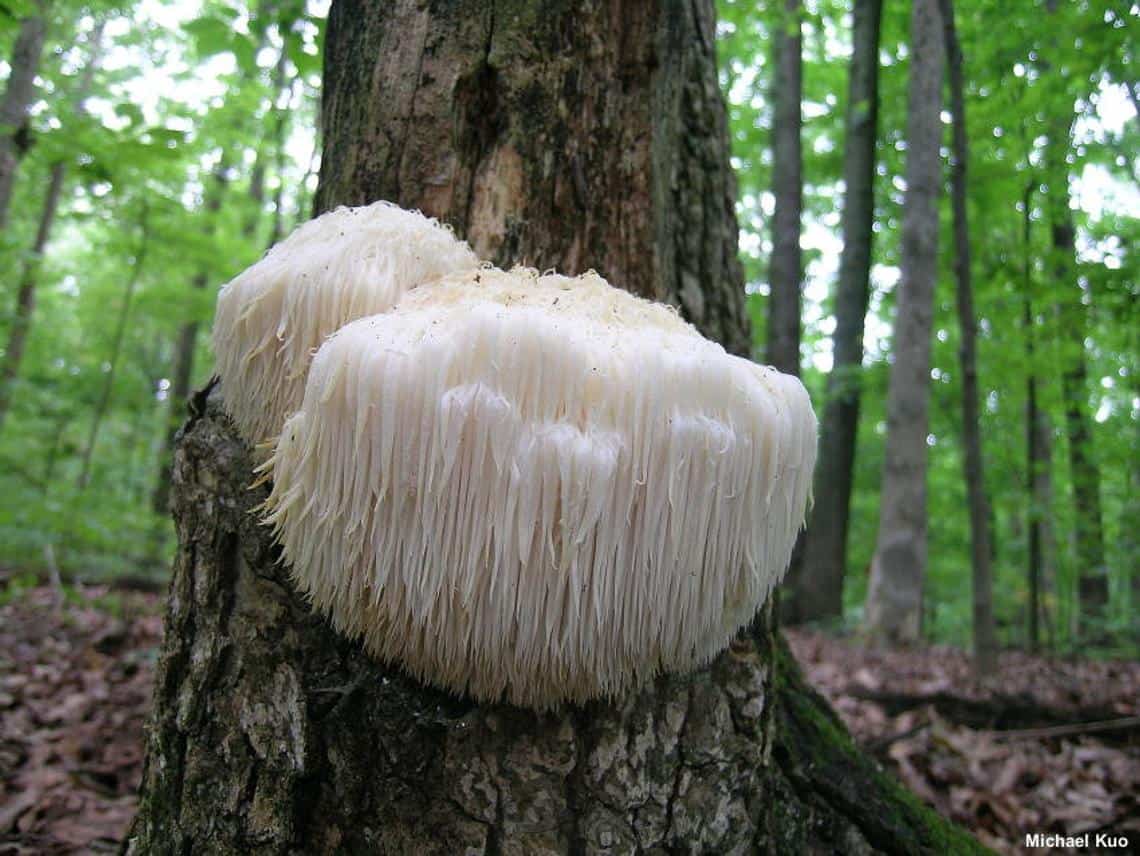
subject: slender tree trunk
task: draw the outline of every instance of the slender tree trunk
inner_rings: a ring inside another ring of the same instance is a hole
[[[907,131],[906,192],[901,245],[901,278],[898,291],[887,408],[887,435],[881,495],[880,521],[865,612],[869,636],[888,643],[916,641],[921,633],[923,591],[927,554],[926,486],[930,356],[934,292],[937,278],[938,209],[941,181],[941,90],[943,75],[943,32],[938,0],[915,0],[912,9]]]
[[[285,112],[278,103],[286,91],[291,88],[291,82],[287,80],[287,53],[284,44],[279,52],[272,77],[270,110],[267,118],[273,124],[273,133],[262,140],[258,148],[250,175],[248,195],[252,204],[250,215],[243,226],[243,236],[253,237],[262,216],[266,196],[265,189],[271,147],[279,175],[282,164],[284,140]],[[270,247],[277,242],[277,215],[275,211],[273,236],[269,242]]]
[[[165,516],[170,513],[170,496],[174,449],[178,430],[186,415],[183,409],[191,393],[195,355],[201,323],[196,318],[183,323],[179,328],[175,343],[165,440],[160,449],[157,464],[157,478],[151,498],[152,509],[156,514]],[[220,160],[214,170],[209,188],[205,191],[204,210],[204,229],[211,237],[216,231],[216,215],[220,208],[229,185],[233,152],[224,148]],[[268,43],[269,17],[277,11],[276,0],[259,0],[253,17],[257,27],[256,56]],[[251,173],[249,193],[257,209],[256,214],[244,227],[246,235],[253,235],[264,199],[264,173],[256,163]],[[195,274],[190,284],[192,289],[200,291],[210,286],[210,275],[204,270]],[[283,45],[276,68],[281,70],[285,49]]]
[[[83,492],[89,481],[92,462],[100,428],[111,403],[117,369],[122,353],[130,311],[135,291],[141,275],[148,248],[146,212],[144,207],[141,226],[142,236],[131,265],[131,272],[127,282],[115,329],[108,370],[104,373],[103,384],[94,412],[82,456],[81,472],[77,480],[77,488]]]
[[[152,509],[156,514],[165,515],[170,512],[170,497],[174,450],[177,434],[185,418],[184,407],[191,390],[194,357],[200,324],[196,320],[182,323],[176,336],[168,400],[169,404],[164,421],[166,425],[165,438],[159,450],[158,476],[151,498]],[[205,289],[207,282],[206,276],[198,274],[190,285],[196,289]]]
[[[788,614],[790,620],[808,621],[842,616],[847,539],[860,401],[864,324],[869,298],[874,209],[875,146],[877,137],[879,53],[882,0],[856,0],[853,12],[853,51],[849,73],[844,160],[845,195],[842,225],[843,243],[835,301],[836,328],[832,338],[833,366],[828,376],[824,413],[822,417],[812,513],[805,537],[804,557],[798,579],[793,583]]]
[[[282,58],[275,73],[276,89],[277,94],[273,119],[274,125],[273,136],[277,185],[274,192],[272,223],[268,245],[271,247],[283,238],[284,220],[283,204],[284,200],[284,174],[286,162],[286,135],[288,127],[289,107],[296,79],[287,79],[283,51]]]
[[[1072,297],[1060,309],[1060,319],[1065,332],[1070,338],[1067,364],[1062,373],[1062,385],[1076,526],[1075,536],[1078,571],[1078,634],[1088,642],[1104,639],[1109,593],[1100,497],[1100,475],[1093,448],[1093,434],[1089,416],[1087,365],[1085,350],[1086,311],[1073,270],[1075,258],[1075,229],[1067,203],[1054,209],[1061,214],[1052,224],[1053,249],[1058,259],[1058,280],[1071,282]]]
[[[768,303],[766,362],[783,372],[800,375],[802,260],[800,243],[803,189],[802,182],[802,36],[800,0],[784,0],[783,11],[773,32],[773,53],[775,72],[772,79],[770,96],[773,102],[772,157],[773,192],[775,203],[772,225],[773,249],[770,260],[769,275],[771,291]]]
[[[1074,510],[1078,593],[1076,632],[1086,643],[1104,640],[1109,593],[1100,497],[1100,478],[1093,448],[1093,434],[1088,412],[1089,395],[1085,346],[1087,310],[1076,270],[1076,233],[1069,196],[1069,168],[1067,158],[1071,148],[1073,116],[1064,78],[1046,58],[1038,62],[1043,71],[1052,72],[1052,103],[1064,106],[1065,112],[1049,117],[1047,212],[1051,228],[1052,268],[1056,282],[1069,283],[1068,298],[1054,306],[1062,336],[1069,336],[1061,376]],[[1048,0],[1045,7],[1051,15],[1057,12],[1058,0]]]
[[[1047,614],[1044,595],[1053,583],[1055,575],[1054,562],[1055,551],[1051,523],[1052,494],[1051,477],[1051,428],[1046,411],[1040,406],[1035,337],[1036,331],[1031,254],[1032,195],[1038,182],[1036,178],[1026,185],[1023,200],[1023,246],[1024,250],[1022,296],[1023,325],[1027,371],[1025,428],[1026,448],[1026,487],[1028,504],[1027,527],[1028,640],[1031,651],[1039,651],[1041,642],[1041,623],[1045,622],[1050,640],[1053,634],[1052,625]]]
[[[23,264],[17,292],[17,303],[0,369],[0,429],[1,433],[12,403],[13,390],[18,376],[31,326],[44,253],[52,231],[66,179],[67,163],[61,160],[52,166],[36,235],[30,257]],[[101,50],[104,22],[99,21],[89,36],[91,54],[75,93],[75,112],[82,115],[85,111],[83,105],[90,91]]]
[[[12,194],[19,162],[29,145],[28,112],[35,94],[35,78],[38,72],[46,34],[46,25],[42,3],[36,3],[36,13],[22,20],[9,63],[10,71],[3,98],[0,102],[0,233],[6,228]]]
[[[320,154],[320,146],[319,139],[322,133],[320,114],[315,117],[314,130],[317,138],[311,151],[305,171],[297,187],[297,203],[293,225],[294,229],[310,217],[310,211],[315,208],[315,199],[310,198],[309,184],[317,173],[318,158]]]
[[[1140,541],[1134,524],[1140,517],[1140,445],[1134,432],[1128,479],[1128,497],[1121,507],[1119,529],[1122,534],[1121,554],[1132,559],[1131,575],[1129,580],[1131,597],[1129,615],[1131,616],[1132,638],[1140,638],[1140,561],[1136,561],[1135,557],[1140,554]]]
[[[362,656],[357,642],[339,637],[297,596],[254,509],[265,497],[264,485],[251,490],[250,454],[217,407],[226,390],[214,387],[197,396],[176,457],[174,503],[179,539],[138,815],[127,845],[128,852],[453,854],[687,852],[925,851],[973,845],[906,799],[861,757],[768,632],[742,637],[710,667],[689,675],[663,677],[627,697],[541,715],[504,705],[479,705],[432,690]],[[325,152],[319,196],[321,208],[386,198],[446,219],[487,257],[576,272],[592,266],[638,292],[675,300],[694,320],[732,346],[748,347],[725,121],[714,64],[712,2],[513,3],[507,11],[488,0],[426,5],[411,1],[339,0],[331,7],[325,55]]]
[[[14,389],[22,362],[35,308],[37,290],[44,251],[48,242],[62,193],[66,170],[64,163],[57,163],[52,167],[37,230],[30,257],[23,264],[17,290],[16,305],[0,370],[0,433],[3,428],[12,403]]]
[[[772,190],[774,198],[774,213],[772,221],[773,248],[769,265],[770,295],[767,304],[767,337],[765,361],[785,373],[799,375],[802,307],[802,256],[800,244],[803,196],[802,173],[802,9],[801,0],[784,0],[773,30],[773,74],[769,93],[773,104],[772,148]],[[793,548],[789,571],[788,589],[795,591],[795,582],[802,576],[803,537],[801,532]]]
[[[1027,401],[1025,414],[1027,491],[1029,504],[1027,535],[1028,630],[1029,649],[1036,653],[1040,646],[1040,618],[1042,598],[1041,568],[1042,560],[1041,517],[1043,511],[1038,504],[1037,479],[1038,468],[1042,465],[1041,451],[1037,445],[1039,409],[1036,377],[1033,371],[1034,346],[1031,339],[1027,338],[1026,349],[1030,367],[1026,382]],[[1032,312],[1030,300],[1026,299],[1024,306],[1024,325],[1027,336],[1032,336]]]
[[[1040,561],[1039,588],[1041,594],[1040,621],[1044,626],[1048,648],[1053,649],[1056,644],[1056,616],[1050,611],[1048,595],[1053,595],[1052,602],[1056,603],[1057,587],[1057,547],[1054,527],[1052,521],[1053,495],[1052,464],[1053,430],[1049,415],[1044,408],[1039,407],[1036,420],[1034,452],[1037,456],[1037,464],[1034,470],[1034,500],[1039,516]]]
[[[165,437],[159,452],[158,477],[151,501],[155,514],[165,515],[169,513],[173,455],[178,431],[185,417],[184,407],[192,389],[194,358],[197,347],[200,322],[195,319],[183,323],[179,328],[175,344]],[[211,186],[207,192],[203,209],[206,216],[206,229],[212,236],[216,227],[215,216],[220,209],[229,181],[229,164],[227,155],[223,154],[222,160],[213,173]],[[201,291],[209,285],[209,275],[205,271],[195,274],[190,288]]]
[[[964,465],[969,511],[971,546],[974,669],[982,676],[991,674],[997,665],[997,644],[993,610],[993,579],[990,528],[990,503],[986,492],[980,422],[976,347],[977,329],[973,299],[967,197],[968,150],[964,90],[964,62],[956,30],[952,0],[940,0],[948,61],[952,122],[952,157],[951,178],[957,307],[960,332],[959,358],[962,371],[962,431],[965,450]]]

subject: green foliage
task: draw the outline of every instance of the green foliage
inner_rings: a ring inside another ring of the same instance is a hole
[[[1109,629],[1119,639],[1140,639],[1136,620],[1140,547],[1133,533],[1140,519],[1140,346],[1140,272],[1135,252],[1140,226],[1140,121],[1136,117],[1134,16],[1108,1],[1073,4],[997,4],[960,0],[954,6],[966,65],[971,235],[975,296],[979,318],[979,380],[982,397],[982,428],[995,548],[995,606],[1003,644],[1025,644],[1027,599],[1027,533],[1031,513],[1048,521],[1055,543],[1048,564],[1045,640],[1064,650],[1074,644],[1077,574],[1073,537],[1075,520],[1060,376],[1080,353],[1067,327],[1065,307],[1084,306],[1089,413],[1094,415],[1092,448],[1099,471],[1111,598]],[[904,184],[909,4],[885,3],[880,58],[880,108],[872,307],[868,319],[845,594],[848,620],[859,623],[877,531],[885,433],[885,405]],[[830,295],[835,283],[840,242],[841,174],[850,38],[850,4],[819,0],[804,3],[805,290],[803,372],[820,412],[824,374],[829,367]],[[960,388],[948,196],[941,212],[941,274],[935,306],[929,468],[929,559],[924,630],[932,639],[968,645],[971,617],[969,535],[960,445]],[[736,0],[720,0],[720,62],[741,192],[739,211],[757,353],[763,353],[767,240],[764,198],[770,183],[770,33],[778,13]],[[1025,431],[1026,381],[1032,372],[1050,428],[1052,504],[1035,511],[1028,490]],[[1050,216],[1072,188],[1079,258],[1059,260],[1052,249]],[[1035,321],[1029,332],[1021,320],[1028,295]],[[1059,139],[1050,157],[1050,134]],[[1072,276],[1057,274],[1067,264]]]
[[[56,3],[40,68],[41,85],[32,109],[31,146],[20,164],[9,225],[0,235],[0,350],[11,328],[17,287],[41,218],[48,175],[57,163],[66,166],[64,192],[36,281],[36,305],[25,355],[12,390],[12,407],[0,435],[0,565],[38,572],[54,561],[66,575],[165,574],[172,535],[169,521],[150,509],[169,410],[185,404],[168,400],[178,333],[187,321],[201,322],[194,363],[194,382],[205,381],[211,364],[206,333],[218,287],[265,250],[275,215],[288,227],[307,216],[311,188],[304,185],[314,133],[320,21],[298,2],[264,3],[253,11],[238,3],[207,0],[204,6]],[[93,56],[97,61],[89,95],[80,105],[76,90]],[[0,27],[0,58],[10,58],[17,28]],[[263,178],[260,191],[252,181],[256,164]],[[212,193],[220,197],[216,212],[206,204]]]

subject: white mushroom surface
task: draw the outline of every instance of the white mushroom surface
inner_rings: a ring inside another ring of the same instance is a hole
[[[304,224],[220,290],[212,334],[217,370],[226,392],[226,406],[246,440],[256,444],[276,437],[286,417],[300,406],[310,361],[324,339],[350,321],[388,310],[410,289],[450,273],[478,268],[481,263],[469,247],[436,221],[383,201],[362,208],[341,207]]]
[[[539,709],[625,692],[662,671],[688,670],[710,661],[754,614],[783,574],[806,509],[816,451],[816,420],[800,380],[727,354],[666,307],[636,298],[591,273],[578,278],[483,269],[409,292],[393,310],[347,324],[324,344],[312,362],[302,406],[286,423],[267,468],[274,479],[267,510],[298,585],[341,632],[361,638],[367,651],[434,685],[481,700],[502,701]]]

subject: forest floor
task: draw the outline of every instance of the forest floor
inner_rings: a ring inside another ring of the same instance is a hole
[[[1003,655],[999,675],[984,684],[971,679],[968,660],[961,652],[935,647],[902,653],[866,651],[851,641],[803,631],[791,631],[788,639],[813,683],[828,697],[859,741],[935,809],[970,829],[998,852],[1022,852],[1025,832],[1140,834],[1140,663],[1046,659],[1013,652]],[[17,588],[0,578],[0,855],[115,852],[133,815],[142,762],[142,739],[161,631],[161,596],[96,587],[68,588],[61,597],[47,587]]]

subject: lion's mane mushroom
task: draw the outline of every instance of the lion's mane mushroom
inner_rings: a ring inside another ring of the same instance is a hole
[[[299,585],[341,632],[361,637],[367,650],[435,685],[476,697],[539,708],[621,693],[661,670],[685,670],[709,661],[751,617],[783,574],[807,504],[816,444],[816,423],[807,394],[797,379],[726,354],[666,307],[633,297],[591,273],[576,279],[524,271],[483,270],[412,291],[390,312],[350,323],[325,342],[313,361],[301,409],[287,421],[270,463],[274,486],[266,508]]]
[[[325,338],[350,321],[388,310],[411,288],[450,273],[475,269],[481,264],[469,247],[436,221],[383,201],[365,207],[336,209],[306,223],[224,287],[218,297],[213,336],[217,372],[229,392],[225,405],[246,439],[257,443],[277,436],[286,417],[300,406],[310,360]]]

